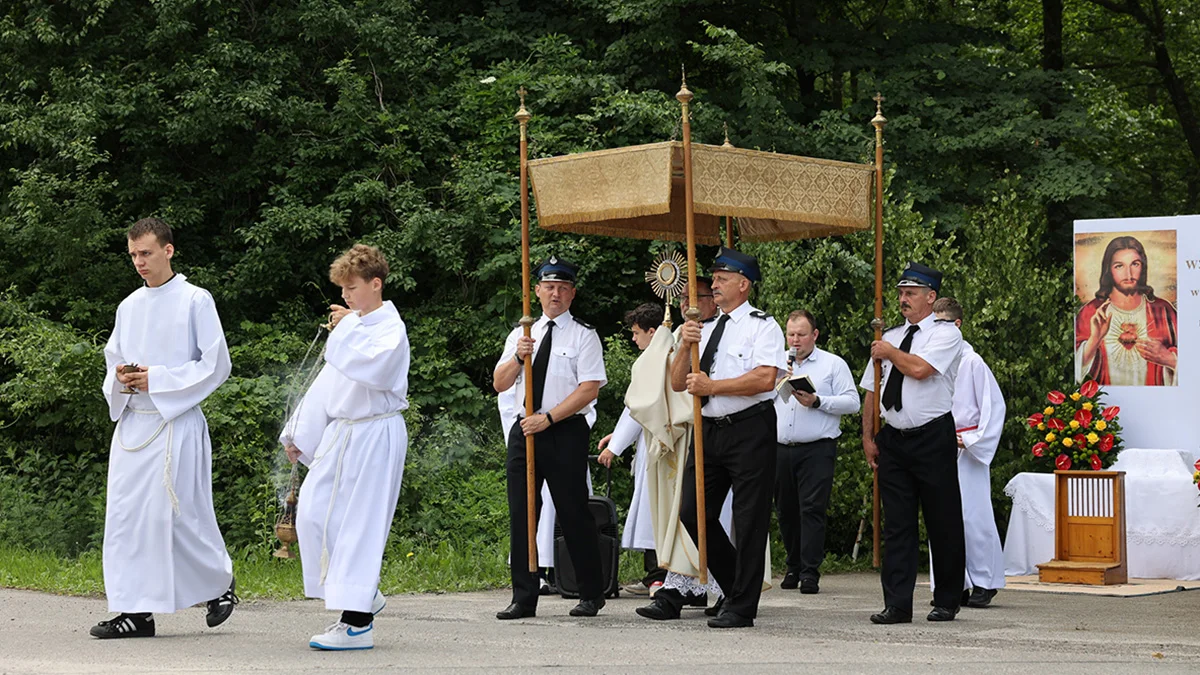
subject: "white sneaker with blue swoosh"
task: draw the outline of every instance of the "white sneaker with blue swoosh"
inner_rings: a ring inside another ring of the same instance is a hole
[[[374,645],[373,634],[373,624],[360,628],[338,621],[327,628],[325,633],[313,636],[310,640],[310,647],[325,650],[353,650],[372,649]]]
[[[387,599],[378,589],[377,590],[372,602],[371,613],[373,615],[377,615],[387,606]]]

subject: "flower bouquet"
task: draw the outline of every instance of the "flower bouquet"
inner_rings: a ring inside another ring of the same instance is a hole
[[[1198,488],[1200,488],[1200,460],[1197,460],[1194,465],[1193,481],[1196,483]],[[1200,503],[1196,506],[1200,507]]]
[[[1032,455],[1036,464],[1050,470],[1101,470],[1112,465],[1122,447],[1120,439],[1119,407],[1102,405],[1103,394],[1095,380],[1087,380],[1077,391],[1068,395],[1056,390],[1048,392],[1046,399],[1050,405],[1027,418]],[[1200,480],[1200,467],[1198,467],[1197,480]]]

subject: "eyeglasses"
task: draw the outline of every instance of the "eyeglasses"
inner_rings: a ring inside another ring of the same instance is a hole
[[[710,298],[715,296],[712,294],[698,294],[697,297],[699,298],[703,298],[708,297]]]

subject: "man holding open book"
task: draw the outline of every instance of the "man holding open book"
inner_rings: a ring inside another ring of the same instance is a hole
[[[801,593],[814,594],[819,591],[819,569],[824,557],[826,514],[833,482],[841,415],[858,413],[861,403],[850,369],[843,359],[815,346],[819,334],[813,314],[801,308],[788,316],[785,336],[789,349],[788,374],[779,379],[775,404],[777,416],[777,461],[775,500],[783,543],[787,551],[787,572],[781,584],[782,589],[800,588]]]

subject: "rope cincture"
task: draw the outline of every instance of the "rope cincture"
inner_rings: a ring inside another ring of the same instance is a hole
[[[173,484],[172,465],[174,420],[168,421],[164,419],[153,433],[142,443],[134,447],[127,447],[121,436],[121,424],[123,417],[118,421],[115,435],[118,443],[122,450],[129,452],[138,452],[149,446],[162,432],[165,427],[167,431],[166,448],[164,460],[164,471],[162,483],[166,490],[174,514],[177,518],[181,514],[178,499]],[[127,406],[126,411],[137,414],[150,415],[159,415],[157,410],[143,410]]]
[[[334,439],[330,445],[330,449],[337,445],[337,464],[329,504],[322,531],[322,548],[320,562],[320,585],[324,585],[328,572],[329,565],[328,536],[328,526],[334,509],[342,471],[344,453],[348,445],[350,434],[342,432],[347,427],[383,419],[394,417],[401,414],[402,410],[396,410],[365,418],[351,419],[342,418],[337,420],[337,427]],[[315,465],[329,454],[328,450],[319,456],[315,457],[310,467]]]

